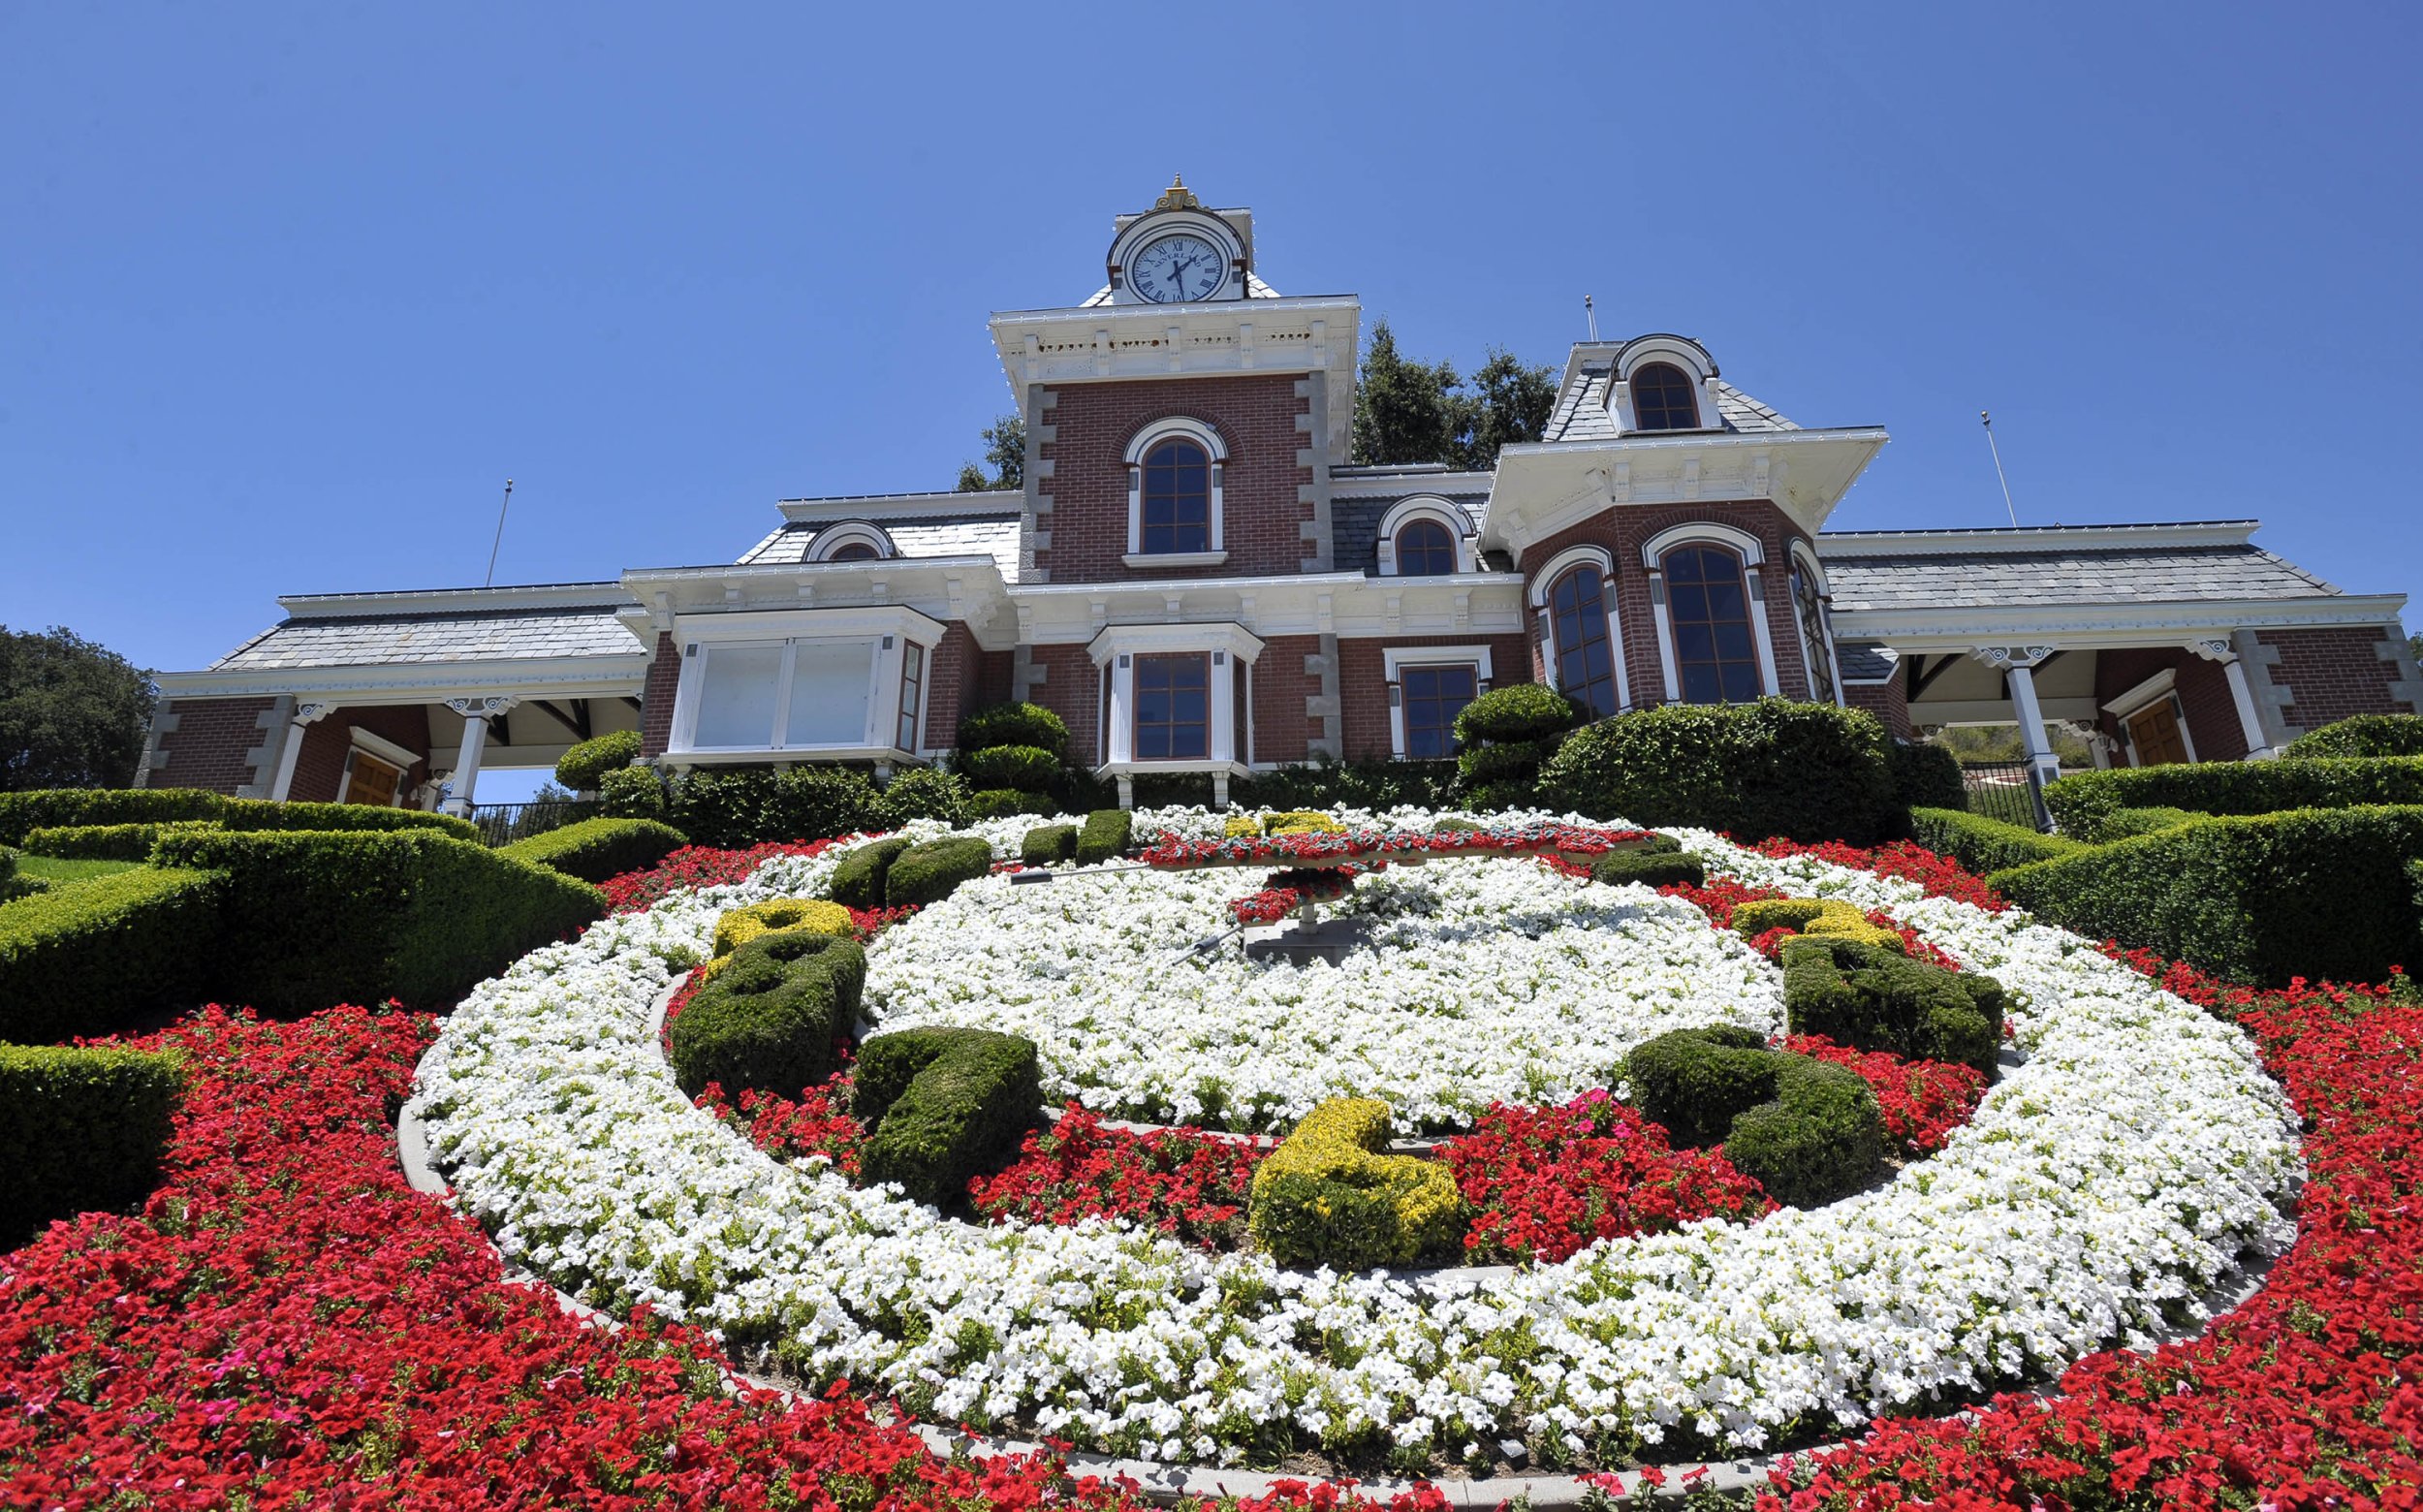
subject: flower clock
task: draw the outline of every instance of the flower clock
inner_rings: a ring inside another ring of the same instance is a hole
[[[1590,1468],[1826,1440],[1882,1414],[1936,1412],[2194,1322],[2218,1283],[2283,1248],[2301,1158],[2284,1098],[2246,1036],[2086,942],[1954,888],[1814,853],[1678,832],[1708,871],[1704,887],[1594,883],[1586,864],[1625,835],[1546,815],[1338,814],[1339,831],[1232,837],[1221,814],[1164,809],[1136,816],[1143,864],[1056,868],[1043,886],[996,869],[879,929],[867,943],[856,1075],[890,1074],[883,1038],[971,1027],[1034,1047],[1031,1074],[1061,1117],[954,1199],[920,1203],[869,1174],[833,1086],[793,1100],[683,1094],[657,1029],[666,995],[706,955],[725,911],[780,898],[820,898],[861,840],[768,856],[744,875],[702,870],[698,886],[633,891],[633,908],[486,983],[453,1015],[420,1064],[415,1109],[456,1196],[508,1259],[615,1313],[641,1307],[710,1332],[737,1355],[819,1389],[844,1379],[936,1418],[1169,1461],[1487,1468],[1513,1443],[1535,1463]],[[1796,938],[1731,929],[1734,909],[1777,898],[1823,900],[1920,969],[1995,983],[2002,1053],[1917,1061],[1792,1030],[1785,979],[1827,949],[1811,902]],[[1461,1209],[1452,1252],[1391,1265],[1285,1264],[1251,1238],[1270,1147],[1319,1109],[1353,1099],[1427,1149],[1349,1148],[1341,1164]],[[1786,1061],[1784,1098],[1862,1100],[1883,1131],[1872,1172],[1827,1201],[1784,1202],[1716,1147],[1654,1120],[1635,1052],[1697,1037],[1749,1077]],[[1313,885],[1324,912],[1361,921],[1363,945],[1330,963],[1255,960],[1218,937],[1306,901],[1302,870],[1370,869]],[[1019,823],[977,825],[998,859],[1019,854]]]

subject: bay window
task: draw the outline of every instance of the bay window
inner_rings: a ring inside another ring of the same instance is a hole
[[[911,609],[703,615],[677,628],[684,649],[668,755],[739,758],[791,752],[884,758],[893,752],[917,753],[932,648],[943,627]]]

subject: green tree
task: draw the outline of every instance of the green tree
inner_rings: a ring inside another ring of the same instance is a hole
[[[980,433],[986,448],[983,464],[971,461],[962,464],[955,490],[965,492],[1023,488],[1025,437],[1023,418],[1015,414],[1001,416]],[[985,469],[988,464],[993,469],[990,476]]]
[[[104,647],[58,626],[43,632],[12,632],[0,625],[0,792],[65,787],[121,787],[133,779],[158,695],[151,675]]]
[[[1373,325],[1362,365],[1352,435],[1352,459],[1359,464],[1442,463],[1468,471],[1491,469],[1504,444],[1540,440],[1556,399],[1557,382],[1552,368],[1525,364],[1507,351],[1493,347],[1484,365],[1466,381],[1450,362],[1428,363],[1404,357],[1391,329],[1384,319]]]
[[[2423,662],[2423,634],[2417,634],[2409,637],[2409,653],[2419,662]]]

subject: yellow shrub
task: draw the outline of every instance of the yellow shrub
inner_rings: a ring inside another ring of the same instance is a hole
[[[1384,1155],[1391,1115],[1385,1103],[1370,1099],[1337,1099],[1320,1105],[1299,1124],[1295,1132],[1256,1169],[1249,1194],[1248,1225],[1260,1245],[1284,1264],[1328,1264],[1346,1269],[1407,1264],[1429,1254],[1452,1251],[1461,1238],[1463,1200],[1445,1165],[1420,1157]]]
[[[1312,811],[1294,811],[1266,814],[1262,820],[1262,832],[1267,835],[1313,833],[1341,833],[1346,828],[1342,823],[1324,813]]]
[[[1734,929],[1747,939],[1780,927],[1805,934],[1834,936],[1899,952],[1906,950],[1904,941],[1896,931],[1872,924],[1856,906],[1840,899],[1787,898],[1750,901],[1737,905],[1733,913]]]
[[[848,909],[840,904],[820,899],[783,898],[728,911],[719,918],[713,937],[713,959],[700,971],[698,980],[702,984],[712,979],[735,950],[756,938],[771,932],[804,931],[840,937],[850,936],[854,926]]]
[[[1231,839],[1255,836],[1261,833],[1259,821],[1251,815],[1232,814],[1223,823],[1223,837]]]

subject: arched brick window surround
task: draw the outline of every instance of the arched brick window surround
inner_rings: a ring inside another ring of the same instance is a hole
[[[1225,560],[1224,519],[1224,469],[1228,455],[1224,440],[1213,426],[1187,417],[1167,417],[1145,425],[1132,437],[1123,455],[1129,473],[1126,562],[1137,567],[1215,565]],[[1208,543],[1199,551],[1148,551],[1145,536],[1145,499],[1148,466],[1157,449],[1171,441],[1188,442],[1201,450],[1208,472]]]
[[[1661,531],[1643,544],[1643,563],[1651,578],[1652,614],[1658,633],[1664,692],[1669,704],[1686,699],[1665,570],[1666,559],[1689,548],[1713,548],[1729,554],[1739,565],[1746,614],[1757,663],[1757,690],[1768,696],[1781,695],[1762,582],[1764,549],[1757,537],[1743,529],[1711,521],[1686,523]]]
[[[1556,554],[1531,579],[1527,598],[1539,617],[1546,680],[1597,716],[1619,712],[1629,707],[1628,678],[1619,618],[1615,612],[1616,579],[1612,554],[1600,546],[1575,546]],[[1587,587],[1593,578],[1598,589],[1594,613]],[[1603,645],[1603,670],[1599,671],[1600,654],[1595,648]],[[1604,681],[1604,692],[1594,691],[1593,683]]]

